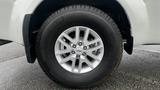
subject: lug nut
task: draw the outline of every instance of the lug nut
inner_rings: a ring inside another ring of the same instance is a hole
[[[81,45],[84,43],[80,42],[78,44],[79,46],[83,46]]]
[[[76,48],[76,45],[74,44],[71,46],[74,48]]]
[[[72,54],[75,54],[75,51],[71,51]]]
[[[86,50],[87,50],[87,46],[84,46],[83,49]]]
[[[84,56],[88,55],[84,52],[81,54]]]

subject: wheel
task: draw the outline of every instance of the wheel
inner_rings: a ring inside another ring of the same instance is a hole
[[[122,38],[119,30],[113,20],[105,13],[100,10],[93,7],[76,5],[72,6],[66,7],[58,11],[53,14],[45,21],[40,30],[37,36],[36,48],[37,58],[38,56],[38,61],[43,70],[49,77],[51,79],[61,85],[72,88],[83,88],[92,87],[101,83],[108,78],[110,75],[119,64],[121,60],[123,48],[122,50]]]

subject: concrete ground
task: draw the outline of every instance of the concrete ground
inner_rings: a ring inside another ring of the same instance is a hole
[[[97,87],[89,89],[90,90],[141,90],[156,90],[160,89],[160,46],[137,46],[134,50],[134,52],[132,56],[130,56],[125,53],[124,54],[122,62],[117,72],[113,73],[112,77],[107,81],[103,84]],[[9,44],[1,46],[0,47],[0,90],[70,90],[72,89],[65,88],[58,85],[51,81],[43,72],[39,66],[37,62],[34,64],[28,64],[25,55],[24,51],[24,47],[15,43],[9,43]]]

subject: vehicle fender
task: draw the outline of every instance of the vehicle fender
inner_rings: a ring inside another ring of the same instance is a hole
[[[134,44],[143,44],[148,41],[147,40],[149,32],[150,25],[149,22],[149,18],[146,5],[144,1],[142,0],[117,0],[117,1],[124,9],[129,19],[131,25],[131,29],[132,35],[134,38]],[[10,40],[14,41],[18,43],[23,44],[23,29],[22,31],[24,19],[26,14],[32,14],[34,11],[43,0],[16,0],[13,6],[13,8],[11,18],[10,24],[9,35]]]
[[[117,0],[118,3],[119,1],[119,3],[124,9],[127,15],[130,22],[132,35],[134,39],[134,45],[145,44],[147,41],[149,37],[147,36],[149,36],[150,24],[149,15],[147,9],[146,2],[145,4],[144,0]]]
[[[11,14],[10,24],[9,27],[10,25],[9,32],[9,38],[10,40],[18,43],[23,45],[24,44],[23,37],[23,24],[25,16],[25,15],[30,14],[32,14],[34,11],[43,0],[15,0],[14,5],[13,3],[13,8]]]

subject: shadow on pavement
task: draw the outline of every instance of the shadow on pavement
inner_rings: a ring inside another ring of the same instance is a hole
[[[131,90],[129,89],[136,90],[156,90],[160,88],[160,53],[153,53],[141,50],[139,50],[135,49],[133,54],[134,55],[130,56],[125,53],[124,54],[122,62],[120,66],[117,71],[113,73],[112,77],[101,85],[100,86],[89,89],[87,90]],[[16,58],[12,60],[7,61],[0,63],[0,90],[73,90],[71,89],[65,88],[58,85],[51,81],[43,72],[40,68],[38,64],[39,63],[32,64],[28,64],[25,56],[21,56],[23,57]]]

